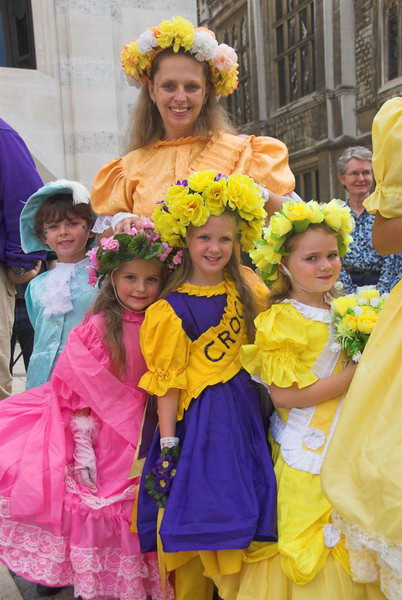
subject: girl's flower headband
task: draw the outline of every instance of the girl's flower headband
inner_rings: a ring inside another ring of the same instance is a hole
[[[201,62],[207,61],[211,68],[211,79],[218,96],[227,96],[236,90],[238,83],[238,59],[235,50],[224,43],[218,44],[212,31],[205,28],[195,28],[190,21],[178,16],[171,19],[162,21],[158,26],[148,29],[140,35],[138,39],[125,45],[120,55],[122,66],[130,84],[139,87],[149,79],[152,63],[156,55],[163,50],[171,47],[176,54],[182,48],[193,55],[195,59]]]
[[[129,233],[119,233],[107,238],[101,239],[99,247],[91,250],[87,253],[91,265],[87,267],[88,275],[88,283],[94,286],[105,278],[107,274],[112,272],[124,262],[137,258],[151,260],[165,266],[169,269],[174,269],[182,262],[182,251],[173,248],[161,240],[161,236],[156,232],[152,221],[143,217],[139,221],[139,226],[133,227]]]
[[[328,203],[320,204],[316,201],[302,202],[289,201],[284,203],[280,212],[276,212],[270,219],[269,226],[263,230],[263,239],[255,241],[255,249],[249,253],[254,263],[260,272],[263,279],[267,285],[271,285],[278,277],[278,265],[286,254],[285,245],[286,240],[294,234],[305,231],[312,224],[324,223],[337,233],[338,245],[340,256],[344,256],[348,250],[352,239],[350,234],[354,228],[354,221],[349,208],[342,200],[333,199]]]
[[[240,244],[245,251],[249,251],[253,246],[253,241],[261,237],[266,213],[264,209],[265,202],[262,189],[254,181],[250,176],[235,174],[226,177],[211,170],[193,173],[187,180],[179,181],[168,189],[165,200],[156,206],[152,216],[156,228],[160,233],[163,240],[173,246],[184,247],[188,225],[198,227],[204,225],[211,216],[219,216],[225,211],[232,211],[239,216],[239,221]]]

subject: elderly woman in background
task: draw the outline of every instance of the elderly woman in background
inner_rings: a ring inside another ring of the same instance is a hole
[[[374,219],[374,215],[367,212],[363,205],[363,201],[369,196],[373,181],[372,164],[371,166],[372,154],[370,150],[361,146],[355,146],[346,149],[337,160],[338,178],[347,191],[348,196],[347,200],[352,211],[356,224],[353,234],[353,242],[348,253],[342,260],[343,266],[340,277],[346,293],[355,293],[358,286],[375,285],[381,293],[390,292],[402,276],[402,255],[380,256],[374,249],[372,243],[372,230]]]

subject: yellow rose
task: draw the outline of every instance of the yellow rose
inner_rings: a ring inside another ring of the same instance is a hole
[[[302,221],[308,219],[309,209],[306,203],[302,202],[288,201],[283,204],[281,213],[282,212],[289,221]]]
[[[355,224],[355,222],[350,210],[349,206],[344,206],[346,207],[341,208],[341,227],[342,233],[346,234],[350,234],[354,230]]]
[[[278,238],[282,237],[291,231],[293,227],[291,221],[287,217],[280,213],[276,213],[270,218],[269,229],[270,234]]]
[[[250,252],[250,256],[252,260],[254,265],[259,269],[261,270],[265,269],[268,265],[269,264],[264,250],[265,246],[261,245],[260,245]]]
[[[189,188],[181,185],[172,185],[168,190],[166,194],[165,200],[165,204],[169,207],[169,211],[171,206],[173,206],[178,203],[186,202],[187,197],[189,193]]]
[[[226,180],[223,178],[218,181],[214,181],[204,190],[203,195],[211,215],[218,215],[222,214],[226,207],[227,201],[226,187],[227,188]]]
[[[333,300],[332,303],[333,310],[342,317],[346,314],[348,309],[354,309],[357,304],[355,296],[343,296]]]
[[[202,171],[196,172],[189,176],[188,180],[188,184],[191,189],[197,192],[201,193],[209,186],[214,182],[214,179],[217,174],[216,171],[209,170]]]
[[[323,206],[324,219],[328,226],[336,231],[340,231],[342,220],[342,213],[341,209],[344,205],[344,203],[337,199],[332,199],[330,202]]]
[[[263,225],[263,221],[252,220],[247,222],[240,222],[239,228],[240,234],[240,242],[243,250],[247,252],[252,250],[255,241],[261,239]]]
[[[347,314],[343,317],[342,322],[342,326],[346,329],[352,331],[357,331],[358,329],[358,320],[356,316],[348,314]]]
[[[191,223],[194,227],[198,227],[204,225],[210,215],[208,210],[204,203],[203,197],[199,194],[188,194],[185,198],[169,203],[169,209],[173,217],[186,227]]]
[[[370,335],[377,321],[377,313],[371,308],[365,305],[362,309],[362,313],[357,319],[358,326],[358,330],[362,332]]]
[[[183,247],[186,234],[186,227],[164,209],[165,205],[164,204],[160,204],[155,207],[152,216],[156,231],[160,233],[162,241],[166,241],[169,245]]]
[[[308,202],[307,201],[306,206],[308,210],[307,215],[307,219],[312,223],[320,223],[324,220],[324,216],[318,202],[312,200]]]

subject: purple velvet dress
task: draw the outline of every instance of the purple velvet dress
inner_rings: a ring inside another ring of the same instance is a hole
[[[276,516],[276,483],[256,385],[245,370],[241,370],[227,382],[206,387],[198,397],[193,399],[182,420],[177,422],[176,435],[180,438],[181,454],[160,529],[164,552],[236,549],[247,548],[252,541],[277,541]],[[227,300],[226,294],[203,296],[174,291],[165,300],[182,322],[185,333],[193,341],[209,329],[220,324]],[[142,551],[156,550],[156,527],[158,510],[154,502],[145,490],[144,477],[152,468],[160,453],[158,430],[152,441],[143,472],[138,505],[138,529]]]

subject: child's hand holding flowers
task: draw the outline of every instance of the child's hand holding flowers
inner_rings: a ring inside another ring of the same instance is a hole
[[[355,295],[342,296],[333,300],[331,305],[333,317],[333,326],[335,341],[333,348],[334,352],[340,349],[345,349],[347,355],[353,359],[353,361],[358,362],[370,335],[378,319],[379,314],[383,307],[387,294],[380,295],[377,289],[368,288],[359,290]]]

